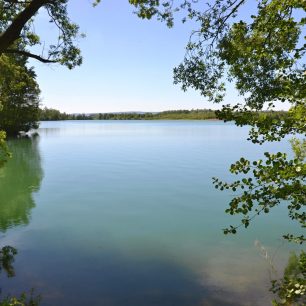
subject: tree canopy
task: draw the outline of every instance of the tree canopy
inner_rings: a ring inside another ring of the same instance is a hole
[[[27,58],[16,54],[3,55],[0,58],[0,102],[2,106],[2,110],[0,112],[0,129],[3,129],[8,135],[17,135],[20,131],[27,132],[31,129],[38,127],[39,107],[39,96],[40,92],[39,87],[35,79],[36,76],[32,68],[27,68]]]
[[[16,54],[36,59],[44,63],[59,63],[66,66],[70,69],[82,63],[82,59],[79,48],[76,45],[75,40],[80,36],[79,27],[68,18],[67,7],[68,0],[34,0],[30,1],[24,0],[17,1],[13,0],[2,0],[0,3],[0,54]],[[49,20],[60,31],[56,41],[48,46],[44,46],[44,50],[43,54],[35,54],[30,50],[33,46],[42,44],[41,38],[36,33],[33,25],[35,17],[40,9],[44,9],[47,13],[50,19]]]
[[[306,94],[305,83],[305,45],[302,30],[306,23],[305,13],[306,7],[305,1],[295,0],[259,0],[254,12],[243,16],[239,12],[248,1],[244,0],[214,0],[204,10],[202,1],[198,6],[191,1],[176,1],[130,0],[138,9],[138,15],[142,18],[151,18],[155,15],[159,19],[167,22],[170,27],[174,24],[174,12],[182,11],[184,23],[187,19],[191,19],[198,28],[192,32],[189,42],[186,48],[186,55],[182,64],[174,69],[174,82],[182,85],[183,90],[192,87],[214,102],[222,101],[226,89],[223,76],[235,83],[237,89],[241,95],[247,95],[245,101],[248,106],[254,109],[261,109],[265,103],[271,103],[279,100],[293,102],[295,103],[304,99]]]

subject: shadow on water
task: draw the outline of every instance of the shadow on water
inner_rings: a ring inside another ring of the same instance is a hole
[[[10,139],[8,142],[9,149],[13,156],[11,160],[2,168],[0,170],[0,231],[4,232],[8,229],[20,225],[27,225],[29,222],[31,211],[31,209],[36,206],[33,198],[33,193],[39,190],[43,174],[38,146],[39,138],[38,136],[16,139]]]
[[[213,306],[237,306],[248,305],[239,297],[235,296],[230,292],[219,287],[205,286],[192,271],[175,263],[161,260],[144,260],[123,256],[114,252],[106,251],[99,255],[99,259],[83,254],[82,265],[77,259],[75,263],[73,254],[69,257],[64,256],[60,265],[63,269],[58,268],[56,262],[48,261],[48,264],[42,256],[37,264],[42,271],[35,271],[36,276],[29,275],[36,287],[43,296],[43,305],[70,305],[79,306],[83,305],[122,306],[172,306]],[[49,269],[45,273],[43,279],[39,279],[47,263]]]

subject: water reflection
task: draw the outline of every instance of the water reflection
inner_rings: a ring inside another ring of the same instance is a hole
[[[5,231],[9,228],[19,225],[27,225],[29,222],[31,211],[31,209],[36,206],[33,198],[33,192],[38,191],[43,176],[43,172],[41,166],[40,156],[38,146],[39,138],[37,135],[30,138],[13,139],[8,141],[9,148],[13,155],[13,157],[0,171],[0,231]]]
[[[33,287],[43,298],[43,306],[64,305],[111,305],[115,306],[154,305],[174,306],[215,305],[270,305],[267,289],[270,285],[265,264],[256,249],[252,249],[252,241],[259,239],[272,248],[281,232],[289,230],[286,212],[278,214],[257,220],[256,224],[236,237],[224,237],[220,229],[230,221],[224,212],[228,202],[227,195],[218,193],[211,184],[211,176],[226,177],[228,165],[240,157],[242,152],[251,159],[256,159],[260,154],[242,141],[245,135],[239,134],[235,127],[202,123],[141,123],[49,122],[40,129],[41,140],[39,147],[43,161],[44,179],[41,185],[42,173],[36,139],[12,142],[11,147],[15,156],[1,173],[0,186],[0,231],[19,224],[27,224],[32,213],[31,221],[25,230],[18,227],[5,235],[4,243],[15,246],[19,251],[15,265],[17,277],[9,279],[0,278],[1,287],[4,293],[18,294]],[[282,254],[280,266],[286,263]],[[39,187],[40,193],[32,195]],[[36,204],[35,213],[30,209]]]

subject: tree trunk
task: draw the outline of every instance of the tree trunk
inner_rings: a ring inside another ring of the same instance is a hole
[[[5,31],[0,34],[0,56],[7,49],[19,38],[22,31],[22,30],[26,24],[38,11],[41,7],[50,2],[50,0],[32,0],[29,4],[29,5],[25,7],[23,11],[20,12]]]

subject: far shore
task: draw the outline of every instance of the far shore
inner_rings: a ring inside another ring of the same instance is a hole
[[[50,108],[40,109],[40,121],[47,121],[70,120],[200,120],[219,121],[218,116],[216,110],[208,109],[180,110],[174,110],[158,112],[124,112],[102,113],[75,113],[71,114],[63,113],[58,110]],[[276,111],[272,112],[265,111],[261,112],[271,116],[282,116],[287,113],[284,111]]]

